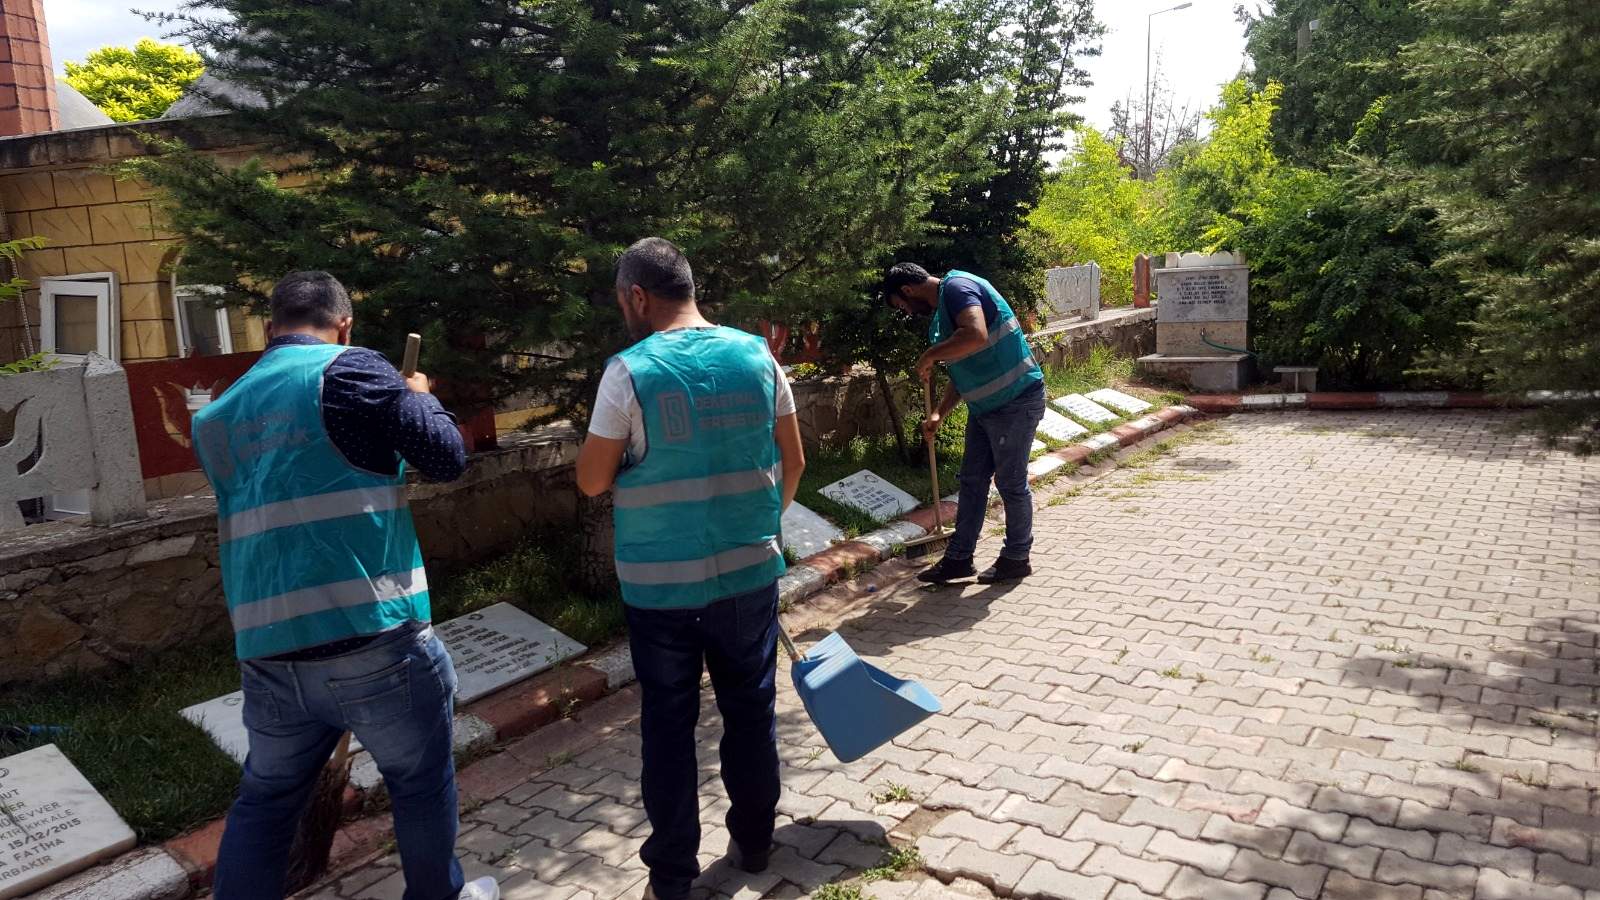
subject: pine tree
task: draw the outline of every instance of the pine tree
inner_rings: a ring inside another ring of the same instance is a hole
[[[697,270],[703,299],[727,321],[797,320],[854,300],[890,249],[908,241],[956,165],[984,138],[983,122],[950,122],[941,111],[982,105],[986,83],[929,80],[927,62],[957,50],[932,0],[701,0],[667,5],[625,0],[367,0],[355,3],[219,0],[191,4],[179,22],[217,77],[266,98],[263,107],[212,97],[231,113],[223,126],[265,143],[268,154],[294,164],[276,175],[263,163],[230,169],[201,154],[176,152],[137,163],[137,171],[166,191],[173,228],[183,237],[185,280],[223,286],[235,301],[260,303],[271,280],[294,268],[327,268],[359,294],[358,336],[369,345],[395,350],[407,331],[425,332],[424,367],[502,394],[531,389],[566,414],[589,400],[603,359],[624,343],[611,288],[615,254],[641,235],[658,234],[682,244]]]
[[[1548,409],[1540,418],[1548,438],[1576,432],[1580,451],[1600,450],[1600,445],[1600,295],[1600,108],[1594,101],[1600,94],[1600,7],[1588,0],[1422,0],[1418,7],[1430,22],[1427,36],[1404,51],[1401,61],[1422,113],[1411,127],[1437,147],[1437,159],[1396,168],[1422,185],[1456,249],[1439,264],[1462,279],[1483,302],[1473,324],[1473,353],[1451,367],[1459,374],[1486,373],[1492,388],[1513,395],[1535,390],[1570,392],[1575,399]]]

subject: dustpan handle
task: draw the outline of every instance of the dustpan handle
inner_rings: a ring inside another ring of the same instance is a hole
[[[779,640],[785,649],[792,662],[800,662],[804,657],[798,651],[792,640],[780,623],[778,626],[778,636]]]

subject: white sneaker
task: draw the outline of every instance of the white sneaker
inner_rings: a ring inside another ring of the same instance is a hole
[[[498,883],[493,877],[483,877],[465,884],[459,896],[459,900],[500,900],[500,891]]]

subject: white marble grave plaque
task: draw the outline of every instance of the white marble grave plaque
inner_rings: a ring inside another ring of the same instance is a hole
[[[248,750],[248,735],[242,720],[243,691],[236,691],[186,708],[179,712],[185,718],[206,732],[219,747],[242,766],[246,758]],[[361,750],[359,739],[352,738],[351,752]]]
[[[1071,442],[1088,433],[1088,429],[1055,411],[1047,408],[1037,428],[1037,432],[1058,441],[1065,442]]]
[[[1100,301],[1101,269],[1095,262],[1084,265],[1049,269],[1046,273],[1046,300],[1052,314],[1050,318],[1074,316],[1092,320],[1098,317]]]
[[[1047,445],[1043,442],[1036,439],[1032,441],[1030,448],[1030,454],[1039,452],[1047,449]]]
[[[1093,392],[1088,395],[1089,399],[1104,406],[1114,409],[1126,415],[1135,415],[1140,414],[1152,408],[1152,404],[1110,388],[1105,388]]]
[[[1248,267],[1240,265],[1187,268],[1167,268],[1155,270],[1156,287],[1159,298],[1157,319],[1159,323],[1242,321],[1248,319]]]
[[[783,545],[801,559],[828,549],[833,541],[844,537],[844,533],[836,526],[812,510],[797,502],[793,502],[783,513],[781,522]]]
[[[917,502],[911,495],[867,470],[862,470],[822,488],[818,492],[836,502],[859,509],[881,521],[886,521],[916,508]]]
[[[457,703],[464,704],[553,667],[559,662],[584,652],[586,647],[509,603],[502,602],[437,625],[436,631],[450,653],[458,679]]]
[[[136,835],[53,743],[0,760],[0,900],[30,893],[136,846]]]
[[[1078,420],[1092,424],[1103,424],[1117,421],[1120,417],[1114,412],[1101,406],[1081,394],[1070,394],[1051,401],[1057,408]]]

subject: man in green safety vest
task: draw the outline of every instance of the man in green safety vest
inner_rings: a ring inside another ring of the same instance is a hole
[[[907,314],[932,317],[927,335],[931,345],[919,358],[916,371],[926,384],[936,364],[945,363],[951,380],[933,414],[924,422],[925,439],[932,441],[945,417],[963,400],[968,404],[968,414],[956,526],[943,559],[917,576],[926,583],[942,583],[975,575],[981,584],[1011,582],[1030,576],[1033,508],[1027,470],[1034,434],[1046,408],[1043,376],[1011,307],[986,279],[956,269],[937,279],[916,263],[902,262],[889,269],[880,289],[891,304]],[[991,480],[998,491],[1005,507],[1006,537],[997,562],[979,574],[972,559],[987,509]]]
[[[761,338],[705,320],[696,304],[692,267],[676,246],[661,238],[647,238],[632,245],[619,260],[615,292],[634,345],[611,360],[602,377],[587,437],[577,462],[577,486],[589,497],[613,491],[616,568],[626,609],[633,663],[642,693],[642,796],[652,830],[640,853],[650,872],[648,897],[683,900],[699,872],[700,810],[694,730],[699,716],[701,671],[708,670],[725,727],[719,754],[729,800],[730,864],[752,873],[766,869],[780,790],[775,721],[778,578],[786,569],[780,540],[780,515],[794,497],[805,462],[788,380]]]
[[[404,377],[378,353],[349,346],[354,320],[351,300],[341,283],[324,271],[285,275],[272,290],[268,349],[249,371],[193,417],[193,447],[216,495],[222,581],[239,657],[248,751],[237,799],[229,811],[217,861],[213,891],[218,900],[282,900],[291,842],[319,773],[345,731],[352,731],[371,755],[388,787],[407,898],[494,900],[500,895],[493,877],[466,884],[454,848],[459,822],[451,743],[455,670],[432,626],[427,578],[407,499],[405,469],[408,462],[436,481],[455,479],[465,467],[465,450],[454,419],[431,394],[425,374]]]

